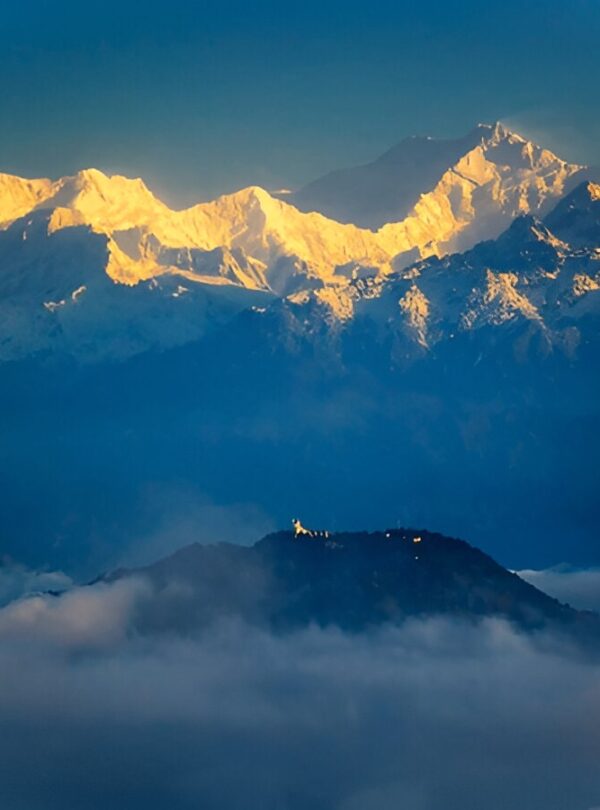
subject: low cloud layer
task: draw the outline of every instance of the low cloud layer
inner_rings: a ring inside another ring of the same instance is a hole
[[[564,603],[568,603],[579,610],[592,610],[600,613],[600,568],[584,569],[579,569],[566,565],[561,565],[541,570],[522,570],[517,573],[528,582]]]
[[[73,584],[72,579],[61,571],[44,571],[40,572],[32,570],[9,559],[0,560],[0,606],[4,606],[13,600],[37,593],[42,593],[50,591],[61,592],[70,588]]]
[[[587,810],[600,805],[600,777],[597,766],[600,749],[600,664],[577,656],[550,638],[529,640],[498,620],[474,627],[446,620],[417,621],[364,636],[314,628],[288,636],[274,636],[238,623],[216,624],[195,638],[135,635],[133,619],[148,598],[150,585],[142,579],[72,590],[62,598],[36,597],[17,601],[0,611],[0,725],[0,806],[18,810],[55,810],[79,806],[87,810],[232,809],[254,807],[272,810],[474,810],[525,807],[529,810]]]

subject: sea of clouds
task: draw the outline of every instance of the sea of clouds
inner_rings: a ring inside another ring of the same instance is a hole
[[[107,584],[73,588],[59,597],[37,594],[18,597],[0,611],[0,806],[16,810],[97,810],[195,810],[263,808],[267,810],[487,810],[589,810],[600,805],[600,661],[549,636],[525,637],[502,621],[490,620],[476,626],[445,619],[432,619],[358,635],[314,627],[288,635],[276,635],[241,622],[215,622],[192,635],[137,631],[139,614],[152,598],[152,586],[142,576]]]

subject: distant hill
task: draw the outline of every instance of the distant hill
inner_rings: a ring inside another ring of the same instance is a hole
[[[138,629],[188,632],[220,619],[236,617],[283,632],[311,625],[336,626],[348,631],[360,631],[387,623],[397,624],[411,617],[446,616],[473,621],[485,617],[502,617],[525,630],[552,629],[600,638],[600,620],[593,614],[576,611],[541,592],[479,550],[462,541],[423,530],[397,529],[378,532],[277,532],[248,547],[225,544],[206,546],[195,544],[143,569],[121,570],[103,577],[106,582],[140,574],[150,579],[155,588],[138,616]]]

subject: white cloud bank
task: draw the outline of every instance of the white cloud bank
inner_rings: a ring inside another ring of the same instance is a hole
[[[531,584],[562,602],[571,604],[575,608],[585,610],[592,610],[600,613],[600,568],[580,569],[564,564],[547,569],[518,571],[519,576]]]
[[[0,560],[0,606],[4,606],[15,599],[36,593],[42,593],[50,591],[61,592],[71,588],[73,583],[70,577],[59,571],[35,571],[8,559]]]
[[[242,624],[216,625],[194,638],[136,635],[133,622],[151,592],[141,579],[74,590],[59,599],[39,596],[13,603],[0,612],[0,806],[18,810],[54,810],[81,806],[89,810],[198,810],[233,810],[254,807],[272,810],[498,810],[511,806],[531,810],[587,810],[600,804],[600,662],[575,655],[550,638],[535,644],[500,621],[487,621],[477,628],[446,620],[416,621],[365,636],[313,628],[288,636],[270,634]]]

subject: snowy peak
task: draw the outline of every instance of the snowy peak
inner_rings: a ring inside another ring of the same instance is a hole
[[[358,314],[374,318],[399,341],[403,358],[410,355],[405,346],[412,344],[417,355],[463,333],[472,333],[484,327],[494,328],[494,341],[501,339],[502,331],[498,327],[512,327],[514,336],[537,334],[546,351],[558,350],[570,356],[575,353],[580,342],[585,342],[583,330],[596,329],[600,312],[600,228],[588,230],[589,246],[574,246],[556,236],[548,226],[549,216],[545,222],[528,215],[517,217],[499,238],[479,243],[469,251],[439,258],[433,257],[415,264],[383,280],[355,283],[358,299],[353,306]],[[594,205],[597,188],[587,184],[574,195]],[[577,223],[577,209],[566,198],[557,207],[557,212],[566,209],[573,218],[572,229]],[[521,351],[528,341],[524,338],[515,350]]]
[[[516,215],[542,213],[568,189],[571,179],[583,171],[499,125],[480,125],[462,139],[441,141],[429,138],[410,138],[370,165],[332,176],[320,186],[351,204],[395,198],[394,219],[376,230],[334,219],[317,210],[307,212],[255,186],[176,212],[157,199],[140,179],[106,175],[94,168],[54,181],[1,177],[0,220],[6,227],[19,216],[40,208],[52,210],[49,233],[82,224],[109,237],[110,262],[106,271],[113,280],[130,285],[174,270],[194,273],[195,254],[185,267],[183,251],[239,250],[254,267],[263,266],[260,274],[252,273],[252,283],[282,294],[297,288],[299,275],[305,278],[304,288],[342,283],[351,273],[375,270],[384,275],[417,259],[470,248],[478,241],[498,236]],[[245,274],[224,274],[218,278],[245,285]],[[179,251],[175,265],[167,264],[174,250]]]
[[[492,145],[498,144],[504,141],[527,143],[527,140],[522,136],[512,131],[499,121],[491,123],[479,123],[470,134],[480,138],[485,143]]]
[[[181,229],[196,246],[209,250],[219,246],[243,250],[246,255],[265,265],[267,282],[272,289],[279,289],[282,265],[287,266],[292,274],[302,268],[308,278],[324,283],[334,280],[337,267],[353,262],[388,269],[392,255],[375,234],[331,220],[317,213],[305,214],[299,211],[295,207],[273,197],[261,187],[251,187],[229,195],[223,196],[212,202],[201,204],[175,215],[171,222],[180,225]]]
[[[480,133],[484,139],[492,140],[494,139],[499,141],[514,134],[499,121],[497,121],[493,123],[480,122],[475,128],[473,132]],[[519,138],[521,137],[515,134],[515,137]]]
[[[141,179],[130,179],[117,175],[110,177],[95,169],[87,169],[71,177],[62,178],[54,184],[52,196],[45,200],[40,207],[46,208],[67,209],[74,214],[74,219],[78,219],[98,231],[109,233],[113,231],[146,225],[167,212],[168,208],[155,198]]]
[[[124,301],[118,328],[125,327],[133,309],[155,319],[153,328],[139,327],[160,345],[167,311],[185,312],[186,323],[194,322],[196,304],[211,318],[254,306],[257,299],[289,298],[295,308],[309,305],[335,325],[349,324],[368,299],[371,314],[381,310],[425,351],[453,330],[521,318],[546,323],[551,296],[568,306],[591,301],[600,283],[596,267],[600,248],[600,187],[592,182],[593,172],[567,162],[498,124],[481,124],[461,139],[409,138],[367,166],[332,174],[312,185],[311,193],[334,204],[362,205],[380,217],[384,208],[395,217],[376,229],[334,219],[318,210],[301,211],[293,194],[281,199],[256,185],[183,210],[173,210],[153,195],[143,181],[90,169],[56,180],[29,180],[0,174],[0,257],[4,270],[0,294],[0,308],[11,356],[19,351],[20,324],[31,324],[33,310],[39,326],[34,345],[41,348],[60,328],[102,320],[102,302]],[[183,332],[183,339],[200,334],[195,326]],[[560,282],[551,294],[546,288],[560,275]],[[567,197],[548,215],[548,211],[567,193]],[[84,286],[86,295],[71,296]]]
[[[571,187],[583,170],[580,166],[567,164],[548,151],[529,142],[498,125],[487,130],[480,143],[468,152],[452,167],[445,172],[433,190],[423,195],[404,222],[386,226],[381,230],[390,233],[401,229],[410,234],[410,239],[423,251],[438,255],[468,249],[481,240],[497,237],[515,217],[526,214],[543,215]]]
[[[100,232],[106,233],[147,224],[166,213],[169,209],[152,194],[141,179],[129,179],[118,175],[108,176],[95,169],[86,169],[73,176],[64,177],[56,181],[41,179],[28,180],[9,175],[0,175],[0,228],[6,228],[17,219],[35,210],[58,210],[55,220],[50,225],[50,230],[81,224],[85,224]]]
[[[47,179],[28,180],[7,174],[0,174],[0,229],[8,226],[11,222],[28,213],[49,197],[52,193],[53,183]]]
[[[466,308],[461,317],[459,325],[462,330],[469,330],[479,328],[483,326],[499,326],[507,322],[520,318],[532,321],[536,320],[541,322],[541,317],[534,304],[520,289],[520,278],[518,274],[507,272],[495,273],[490,270],[485,271],[485,281],[479,289],[475,288],[469,297]]]
[[[429,241],[434,243],[434,252],[468,248],[479,239],[498,236],[511,217],[519,213],[544,213],[543,208],[570,189],[568,178],[583,171],[583,167],[566,163],[551,153],[511,131],[500,123],[479,125],[462,138],[449,140],[420,137],[407,138],[370,164],[333,172],[315,181],[287,198],[303,211],[318,211],[337,220],[377,230],[393,223],[401,224],[422,249]],[[460,243],[452,244],[452,239],[461,234]],[[470,226],[473,219],[479,220],[477,229]],[[473,192],[486,186],[482,194]]]
[[[286,198],[301,210],[307,212],[316,211],[338,221],[376,230],[386,224],[403,220],[418,201],[420,196],[433,188],[447,169],[455,164],[465,154],[482,142],[487,130],[478,127],[462,138],[441,140],[426,136],[410,136],[391,148],[371,163],[352,168],[336,170],[314,181]]]
[[[108,177],[95,170],[87,170],[72,177],[67,177],[45,186],[43,199],[34,198],[35,208],[52,210],[48,233],[85,224],[94,231],[108,236],[111,261],[108,272],[115,281],[131,284],[174,269],[163,262],[174,251],[213,251],[219,248],[242,251],[251,263],[264,265],[262,284],[268,288],[280,290],[287,287],[280,277],[284,264],[295,275],[300,268],[306,277],[324,283],[335,278],[336,268],[353,263],[363,264],[388,271],[397,246],[384,243],[374,233],[326,219],[320,214],[303,214],[293,206],[274,198],[264,189],[254,186],[181,211],[173,211],[154,197],[141,180],[131,180],[120,176]],[[183,253],[179,252],[176,267],[181,270]]]

